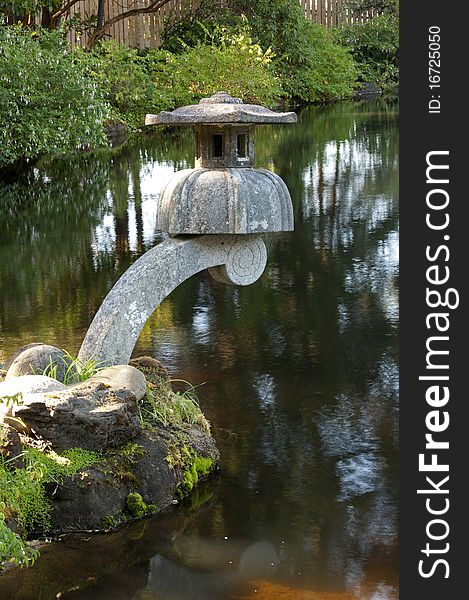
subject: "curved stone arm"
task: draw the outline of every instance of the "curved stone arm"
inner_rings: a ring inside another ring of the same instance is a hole
[[[153,248],[140,257],[119,279],[106,297],[94,318],[86,334],[77,358],[83,362],[91,358],[99,362],[101,367],[128,363],[138,338],[147,320],[163,300],[180,284],[195,274],[208,268],[211,276],[218,281],[238,285],[249,285],[258,279],[263,272],[266,264],[267,254],[264,243],[259,235],[208,235],[204,236],[168,239]]]

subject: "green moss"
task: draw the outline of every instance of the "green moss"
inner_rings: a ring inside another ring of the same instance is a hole
[[[45,492],[43,484],[43,473],[39,466],[30,465],[26,468],[10,470],[6,468],[4,464],[0,463],[0,504],[3,517],[13,517],[21,530],[24,536],[30,531],[41,530],[46,531],[50,529],[50,524],[51,503]]]
[[[122,481],[132,484],[138,484],[139,482],[134,472],[134,468],[138,461],[146,452],[145,448],[138,444],[129,442],[114,450],[107,452],[105,456],[106,466],[103,471],[106,475],[110,475]]]
[[[177,492],[180,498],[187,496],[197,484],[200,478],[208,474],[213,469],[213,460],[209,458],[197,455],[193,450],[187,450],[190,457],[190,464],[183,471],[182,481],[178,487]]]
[[[121,457],[125,459],[133,462],[137,462],[139,458],[145,454],[145,448],[141,445],[132,442],[128,442],[119,448],[118,453]]]
[[[61,454],[57,454],[52,451],[46,452],[33,448],[24,448],[24,457],[26,468],[30,468],[35,469],[42,474],[41,478],[44,483],[53,482],[60,483],[64,477],[71,476],[80,470],[91,466],[99,461],[103,456],[99,453],[86,450],[79,448],[73,448],[65,451]]]
[[[143,501],[142,496],[138,493],[131,493],[127,496],[126,503],[126,511],[134,518],[140,518],[146,515],[156,512],[157,508],[156,506],[152,504],[148,505]]]
[[[120,521],[118,519],[115,515],[107,515],[101,518],[101,525],[103,529],[108,530],[114,529],[118,526]]]
[[[153,504],[148,504],[144,502],[142,496],[138,493],[129,493],[126,499],[124,508],[113,515],[106,515],[101,520],[101,526],[106,530],[114,529],[123,523],[146,516],[153,514],[157,512],[157,506]]]

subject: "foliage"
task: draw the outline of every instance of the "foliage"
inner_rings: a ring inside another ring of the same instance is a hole
[[[111,106],[111,119],[125,123],[133,129],[143,126],[146,113],[170,109],[195,102],[201,98],[222,89],[234,95],[243,97],[246,101],[273,104],[280,93],[280,87],[270,67],[270,52],[265,52],[248,37],[240,33],[231,36],[226,32],[221,32],[220,46],[202,44],[176,55],[163,50],[149,50],[142,53],[124,47],[113,41],[100,43],[90,53],[78,48],[74,52],[75,63],[102,91]]]
[[[24,457],[26,468],[34,468],[42,483],[60,483],[64,477],[73,475],[81,469],[86,468],[97,462],[101,459],[100,453],[86,450],[81,448],[73,448],[65,451],[59,455],[52,451],[46,452],[30,447],[24,450]]]
[[[189,9],[170,16],[165,21],[162,34],[163,41],[161,48],[172,53],[180,53],[191,47],[195,47],[201,44],[219,46],[223,35],[227,32],[239,33],[248,29],[247,19],[243,15],[241,18],[231,10],[228,5],[220,6],[219,0],[206,0],[197,6],[189,7]]]
[[[135,50],[127,48],[114,41],[108,41],[97,45],[92,52],[87,52],[81,48],[75,48],[73,55],[76,67],[85,73],[93,84],[99,88],[111,106],[110,120],[123,122],[135,129],[144,124],[144,117],[152,105],[153,84],[150,77],[144,66],[144,61]]]
[[[4,506],[5,514],[12,515],[23,533],[40,529],[46,531],[50,528],[50,502],[46,495],[43,485],[43,472],[40,465],[29,463],[26,468],[18,468],[10,470],[7,465],[8,461],[0,461],[0,503]]]
[[[255,2],[248,0],[232,0],[231,5],[236,12],[247,15],[255,40],[263,47],[271,47],[276,56],[275,68],[281,79],[286,96],[308,102],[348,97],[352,94],[355,73],[353,63],[346,50],[335,42],[331,31],[306,19],[298,0],[262,0]]]
[[[21,567],[33,565],[39,555],[38,550],[27,545],[19,535],[11,530],[5,523],[2,506],[0,504],[0,571],[2,563],[7,562],[14,563]]]
[[[341,14],[353,15],[355,17],[359,17],[367,13],[372,11],[376,16],[384,14],[397,15],[399,14],[399,0],[342,0],[340,6]]]
[[[195,388],[186,382],[184,382],[189,388],[183,392],[173,390],[171,381],[160,378],[157,383],[147,382],[147,391],[145,397],[139,402],[139,413],[142,426],[150,427],[159,426],[169,427],[172,426],[181,426],[185,424],[193,424],[201,426],[208,434],[210,431],[210,426],[199,406],[194,390]]]
[[[309,102],[347,97],[351,95],[355,78],[353,62],[345,48],[337,44],[332,33],[325,27],[311,23],[305,16],[299,2],[295,0],[261,0],[254,2],[247,0],[231,0],[226,5],[223,13],[215,8],[207,8],[200,18],[182,18],[179,23],[170,23],[165,34],[164,47],[176,51],[187,45],[195,45],[196,39],[202,39],[212,45],[222,45],[223,31],[236,37],[241,29],[246,37],[252,38],[252,42],[271,54],[272,62],[271,67],[279,79],[283,97]]]
[[[99,362],[91,358],[83,361],[72,355],[65,350],[64,353],[60,358],[63,363],[65,370],[63,377],[61,376],[60,381],[66,385],[70,385],[85,381],[97,373],[100,369]],[[54,379],[58,379],[58,373],[57,373],[59,365],[50,358],[49,364],[43,371],[43,375]]]
[[[33,16],[39,14],[42,9],[51,7],[59,2],[61,0],[0,0],[0,12],[8,16],[15,15],[15,20],[21,20],[30,15]]]
[[[218,91],[222,90],[234,96],[242,97],[244,101],[269,105],[273,105],[281,92],[281,88],[271,66],[271,53],[268,49],[265,53],[260,46],[254,43],[246,33],[231,34],[226,30],[222,35],[219,46],[200,44],[178,55],[164,54],[164,63],[153,63],[152,72],[156,90],[164,89],[171,106],[177,106],[197,101]]]
[[[54,154],[107,143],[101,122],[108,116],[108,107],[95,82],[76,68],[67,49],[65,40],[60,32],[28,31],[18,27],[0,27],[0,169],[23,159],[33,160],[42,154]]]
[[[279,59],[276,64],[287,97],[300,100],[304,102],[317,102],[350,97],[353,92],[356,75],[355,65],[346,48],[337,44],[332,31],[325,27],[305,21],[302,28],[298,32],[298,50],[303,47],[303,54],[292,54],[285,57],[285,61]]]
[[[339,38],[342,43],[349,48],[357,65],[358,79],[363,82],[376,84],[385,88],[397,84],[399,75],[398,61],[399,39],[399,22],[396,16],[389,14],[383,14],[365,22],[345,25],[340,29]]]
[[[12,459],[6,460],[0,456],[0,563],[4,561],[13,561],[20,565],[27,565],[32,564],[38,555],[37,551],[28,547],[20,537],[9,529],[5,523],[6,516],[14,518],[24,537],[29,532],[38,530],[47,531],[51,528],[51,503],[44,486],[48,483],[60,483],[64,477],[72,475],[81,469],[96,463],[101,457],[99,453],[87,451],[80,448],[70,449],[59,455],[52,451],[43,451],[36,448],[26,447],[22,454],[25,464],[24,468],[10,468]]]

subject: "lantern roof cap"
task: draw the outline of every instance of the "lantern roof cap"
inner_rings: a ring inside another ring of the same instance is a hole
[[[173,111],[162,111],[158,115],[146,114],[145,125],[151,125],[155,124],[163,125],[228,124],[267,124],[294,123],[298,120],[295,112],[276,112],[259,105],[243,103],[241,99],[233,97],[225,92],[220,91],[207,98],[200,99],[199,104],[186,106],[178,108]]]

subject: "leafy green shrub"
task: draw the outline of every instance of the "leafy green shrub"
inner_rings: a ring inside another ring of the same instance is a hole
[[[43,473],[39,465],[29,464],[26,468],[10,470],[0,462],[0,504],[4,507],[4,511],[14,517],[23,533],[40,529],[46,531],[50,528],[50,502],[46,495],[42,482]]]
[[[230,36],[220,30],[220,46],[200,44],[179,54],[173,54],[164,50],[148,50],[141,53],[124,47],[112,41],[100,43],[89,53],[77,48],[74,54],[77,67],[82,70],[99,86],[111,106],[111,119],[124,122],[134,129],[143,126],[146,113],[172,109],[178,106],[192,103],[221,89],[244,98],[247,102],[256,101],[273,105],[280,93],[280,87],[270,67],[271,58],[269,52],[264,52],[245,35]]]
[[[231,27],[235,29],[241,24],[240,19],[230,10],[229,6],[220,6],[220,0],[203,0],[205,1],[180,12],[176,12],[166,19],[162,34],[163,42],[161,48],[175,54],[183,52],[189,47],[194,47],[200,44],[207,45],[219,45],[222,28]]]
[[[7,562],[15,563],[19,566],[28,566],[33,564],[39,555],[38,550],[30,547],[25,543],[19,535],[15,533],[5,524],[4,517],[2,513],[2,508],[0,505],[0,570],[2,563]]]
[[[144,67],[144,60],[136,50],[125,47],[112,40],[103,42],[96,45],[91,52],[87,52],[80,48],[74,49],[74,58],[78,69],[82,70],[101,91],[105,96],[111,107],[111,120],[125,123],[134,129],[143,125],[145,115],[152,103],[153,86],[148,73]]]
[[[276,56],[274,63],[275,70],[280,77],[286,96],[306,102],[310,102],[349,97],[352,93],[354,80],[356,75],[353,62],[346,49],[337,43],[331,30],[307,20],[298,0],[260,0],[254,3],[249,0],[230,0],[234,10],[247,16],[254,38],[263,48],[271,47]]]
[[[35,159],[42,154],[56,154],[91,146],[106,144],[106,138],[101,123],[108,115],[108,107],[95,83],[75,66],[61,33],[42,30],[34,32],[17,27],[1,26],[0,31],[0,169],[19,161]]]
[[[221,46],[225,35],[237,36],[241,33],[248,38],[252,37],[252,43],[271,53],[272,62],[271,67],[278,78],[284,97],[310,102],[349,97],[352,93],[356,75],[353,61],[347,50],[336,41],[333,33],[325,27],[310,22],[305,16],[299,2],[295,0],[231,0],[225,4],[224,12],[220,15],[216,8],[208,9],[201,15],[204,20],[190,18],[183,16],[179,24],[171,23],[165,38],[165,48],[179,50],[183,47],[194,45],[194,40],[198,37],[213,45]]]
[[[399,42],[399,25],[398,18],[392,14],[383,14],[366,22],[344,25],[339,31],[339,39],[343,45],[349,48],[357,66],[357,75],[359,81],[376,84],[384,88],[397,84],[399,76],[398,60]]]
[[[284,60],[278,59],[275,66],[281,78],[282,84],[288,97],[306,102],[326,101],[336,99],[348,98],[352,95],[356,78],[356,71],[354,62],[347,49],[335,42],[334,32],[327,28],[305,20],[298,34],[299,47],[303,47],[303,55],[284,56]]]
[[[195,102],[218,91],[223,90],[232,95],[241,97],[244,101],[272,105],[276,102],[281,93],[281,87],[271,68],[271,51],[265,52],[246,35],[241,33],[237,35],[226,35],[219,46],[209,45],[199,45],[176,55],[165,53],[156,58],[163,56],[164,62],[154,62],[151,68],[155,87],[155,95],[160,89],[165,89],[165,101],[174,106]]]
[[[27,546],[21,537],[9,529],[5,522],[7,517],[12,517],[17,524],[23,536],[32,531],[49,531],[51,524],[51,502],[43,485],[49,483],[59,484],[65,476],[72,475],[81,469],[96,463],[102,457],[99,453],[87,451],[80,448],[72,448],[59,455],[51,451],[47,452],[30,447],[23,449],[22,455],[25,464],[24,468],[11,468],[11,460],[6,460],[0,454],[0,564],[5,561],[14,562],[21,566],[32,564],[39,555],[38,551]]]
[[[87,467],[97,462],[100,458],[100,454],[79,448],[69,449],[59,456],[53,452],[41,451],[35,448],[27,447],[22,454],[25,464],[24,468],[9,469],[9,464],[0,457],[0,503],[6,512],[14,517],[22,531],[27,532],[37,530],[48,530],[50,526],[50,515],[51,505],[43,484],[52,482],[57,484],[61,482],[64,477],[76,473],[79,469]]]

